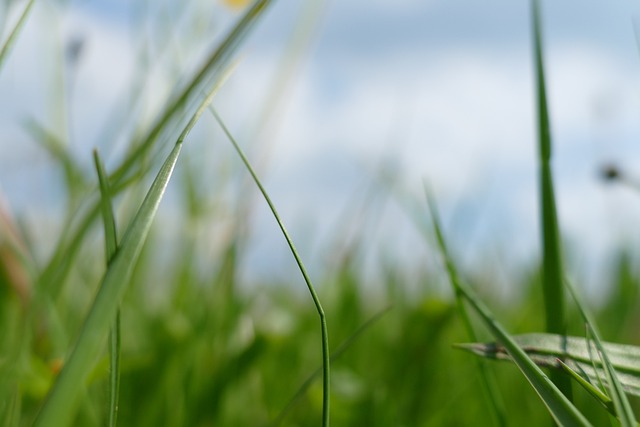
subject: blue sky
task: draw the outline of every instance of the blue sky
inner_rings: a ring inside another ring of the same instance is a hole
[[[325,257],[322,239],[335,225],[336,218],[384,159],[395,158],[400,165],[398,177],[408,192],[421,201],[423,183],[426,179],[440,201],[444,223],[464,264],[478,268],[486,262],[498,264],[508,278],[515,268],[536,258],[538,238],[533,85],[529,1],[364,0],[313,2],[278,0],[245,46],[237,69],[215,103],[240,139],[252,136],[245,123],[255,123],[296,27],[301,21],[305,3],[319,10],[317,26],[277,105],[276,124],[258,136],[256,156],[270,160],[264,177],[294,235],[299,237],[308,258]],[[77,67],[71,93],[71,145],[80,160],[90,167],[90,150],[95,146],[114,157],[120,145],[98,138],[111,109],[126,100],[127,86],[139,61],[137,51],[142,33],[148,35],[157,51],[165,44],[179,46],[158,62],[149,80],[148,117],[175,84],[176,74],[189,74],[201,56],[239,15],[219,4],[195,0],[180,19],[181,2],[150,2],[141,29],[130,1],[40,1],[0,76],[0,108],[4,142],[0,149],[0,185],[11,209],[35,220],[45,212],[56,212],[56,179],[46,157],[23,130],[22,119],[32,116],[55,124],[50,90],[61,46],[72,37],[84,37],[86,49]],[[634,247],[639,240],[640,196],[624,188],[606,187],[597,180],[597,170],[603,162],[615,161],[638,176],[640,124],[640,59],[632,25],[640,9],[636,1],[543,1],[544,34],[560,220],[572,254],[570,272],[598,288],[598,267],[622,241]],[[416,262],[433,258],[399,208],[393,205],[385,209],[371,241],[372,252],[388,252]],[[267,266],[276,277],[288,274],[294,268],[266,209],[259,208],[255,217],[257,236],[246,264]],[[178,28],[174,40],[163,38],[163,19]],[[210,119],[201,125],[200,132],[215,131]],[[224,167],[224,160],[210,165]]]

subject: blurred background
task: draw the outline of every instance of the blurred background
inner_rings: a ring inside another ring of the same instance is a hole
[[[337,227],[344,213],[385,170],[413,197],[421,200],[425,182],[435,193],[453,245],[468,269],[498,264],[506,277],[537,256],[539,244],[529,2],[399,1],[302,2],[278,0],[249,39],[232,74],[215,102],[241,143],[251,144],[253,158],[308,260],[326,256],[326,234]],[[54,227],[62,208],[61,180],[44,150],[33,142],[33,121],[65,141],[76,159],[89,167],[90,151],[97,146],[111,165],[139,122],[131,120],[132,97],[141,96],[135,118],[150,120],[174,87],[191,72],[243,9],[243,2],[45,1],[37,4],[6,65],[0,84],[1,114],[0,181],[7,204],[33,227]],[[640,211],[640,199],[629,189],[601,185],[598,169],[612,162],[633,175],[637,168],[640,107],[638,46],[634,27],[639,5],[623,1],[543,3],[545,43],[560,220],[571,255],[571,272],[594,289],[602,288],[602,270],[613,249],[640,239],[635,223]],[[360,224],[368,239],[369,265],[383,256],[412,266],[428,257],[419,236],[396,205],[385,203],[370,205],[378,219]],[[258,202],[252,221],[252,241],[242,263],[247,277],[289,275],[295,268],[263,202]],[[204,137],[217,129],[210,116],[199,125],[187,154],[200,164],[202,192],[221,192],[220,170],[236,161],[221,137]],[[6,25],[17,17],[16,2],[5,2],[2,17]],[[161,216],[168,217],[171,206],[165,206]]]
[[[302,2],[278,0],[250,39],[215,103],[241,142],[252,144],[252,156],[308,260],[326,256],[326,233],[337,228],[342,214],[385,169],[404,190],[421,200],[425,183],[432,188],[440,204],[446,228],[463,264],[473,269],[488,264],[499,265],[506,275],[537,256],[539,244],[529,2],[399,1]],[[111,165],[138,122],[128,120],[133,96],[141,95],[135,118],[150,119],[180,79],[186,78],[239,14],[244,2],[45,1],[37,4],[6,65],[0,84],[2,104],[0,183],[9,207],[34,225],[54,226],[62,208],[61,182],[46,154],[33,140],[33,120],[64,140],[77,160],[89,167],[90,151],[97,146]],[[640,107],[638,46],[634,27],[639,5],[623,0],[612,2],[568,2],[543,4],[545,42],[560,221],[571,256],[571,272],[594,289],[600,288],[605,261],[620,244],[631,245],[640,238],[636,220],[640,211],[640,198],[629,189],[602,185],[597,171],[611,162],[633,175],[637,168]],[[374,263],[381,255],[409,265],[423,262],[427,255],[416,231],[393,203],[372,204],[378,219],[361,223]],[[252,240],[244,260],[246,276],[291,274],[294,266],[264,204],[258,201],[252,221]],[[220,191],[219,170],[236,161],[221,137],[205,138],[205,132],[217,132],[211,116],[201,122],[187,153],[201,164],[202,192]],[[7,1],[2,15],[5,23],[11,23],[19,9]]]

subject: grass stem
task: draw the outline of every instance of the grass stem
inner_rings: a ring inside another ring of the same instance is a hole
[[[246,157],[236,141],[214,108],[210,106],[210,110],[235,149],[262,194],[277,222],[284,236],[302,275],[310,293],[320,318],[322,339],[323,371],[323,404],[322,427],[329,427],[330,403],[330,357],[328,331],[326,317],[319,298],[313,286],[309,276],[291,238],[282,221],[274,205]]]

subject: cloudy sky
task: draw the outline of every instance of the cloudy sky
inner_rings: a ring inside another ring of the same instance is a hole
[[[469,266],[487,262],[520,266],[535,259],[539,245],[535,152],[536,148],[529,1],[497,0],[386,0],[316,1],[277,0],[243,47],[237,68],[214,103],[240,140],[253,138],[255,160],[263,163],[266,182],[292,232],[309,258],[326,256],[326,239],[346,205],[358,203],[362,192],[381,164],[396,165],[398,184],[421,203],[424,181],[431,187],[440,204],[442,220],[460,258]],[[193,1],[185,8],[182,2],[76,1],[42,1],[36,3],[33,13],[0,75],[0,185],[8,204],[15,213],[33,218],[36,213],[55,212],[59,188],[47,156],[24,129],[25,119],[35,118],[62,135],[68,122],[68,141],[79,161],[91,168],[90,150],[98,145],[109,161],[118,155],[119,137],[103,130],[126,120],[117,114],[120,105],[127,105],[131,82],[145,60],[152,63],[147,83],[148,117],[152,116],[178,78],[190,75],[203,54],[210,50],[241,13],[220,3]],[[543,1],[544,37],[560,221],[571,254],[570,273],[598,287],[598,268],[621,242],[637,247],[640,237],[640,194],[622,187],[602,185],[596,173],[603,164],[613,162],[640,178],[640,58],[633,23],[640,18],[640,3],[630,0],[568,0],[561,2]],[[373,252],[396,255],[415,261],[429,254],[406,216],[395,204],[371,206],[384,210],[371,233]],[[260,207],[254,219],[257,236],[247,263],[290,272],[290,260],[269,214]],[[72,66],[62,54],[74,40],[83,40],[83,52]],[[3,13],[4,23],[12,23],[25,2],[16,2]],[[272,119],[261,132],[253,132],[259,116]],[[71,103],[66,114],[54,103],[61,95]],[[216,127],[210,117],[200,131]]]

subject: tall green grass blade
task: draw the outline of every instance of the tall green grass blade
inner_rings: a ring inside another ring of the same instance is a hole
[[[463,295],[457,270],[454,263],[449,254],[441,228],[438,213],[433,199],[429,192],[426,190],[427,201],[434,231],[439,249],[445,263],[450,282],[454,291],[457,310],[469,337],[473,340],[477,340],[475,331],[463,302]],[[503,426],[507,425],[506,420],[504,404],[494,376],[488,370],[485,364],[479,362],[477,366],[481,381],[486,395],[490,402],[490,407],[494,417],[498,425]]]
[[[2,69],[4,63],[16,40],[19,33],[23,27],[31,10],[35,0],[29,0],[25,7],[18,20],[13,28],[10,32],[0,51],[0,69]]]
[[[328,332],[325,314],[319,298],[307,273],[303,263],[297,252],[296,248],[285,227],[275,207],[248,160],[220,117],[212,107],[210,110],[232,144],[265,199],[281,230],[293,255],[310,293],[320,318],[322,341],[323,369],[323,404],[322,427],[329,427],[330,405],[330,357]]]
[[[547,328],[548,332],[561,334],[565,333],[566,329],[564,314],[564,298],[562,281],[563,277],[559,233],[551,168],[552,148],[546,94],[546,88],[542,55],[539,5],[537,0],[533,0],[534,39],[538,110],[538,126],[541,204],[541,225],[543,229],[543,279]]]
[[[483,322],[501,345],[535,390],[548,409],[554,420],[561,426],[587,426],[591,424],[575,407],[559,389],[544,373],[519,345],[493,317],[490,311],[473,291],[465,286],[461,286],[460,290],[465,298],[479,315]]]
[[[75,347],[48,396],[35,422],[35,426],[66,426],[71,422],[77,403],[78,384],[83,384],[100,354],[106,333],[115,317],[137,260],[150,229],[151,225],[180,153],[184,140],[211,101],[216,92],[217,87],[213,86],[180,135],[173,149],[162,166],[136,215],[127,229],[120,246],[110,263],[92,307],[86,319]]]
[[[595,324],[590,315],[571,284],[566,281],[566,285],[570,292],[587,326],[587,329],[592,336],[603,365],[610,393],[618,416],[623,427],[637,426],[637,422],[629,401],[624,391],[610,357],[600,338],[600,335]],[[640,369],[640,363],[636,366]]]
[[[94,161],[98,177],[101,196],[101,207],[104,227],[105,245],[106,264],[109,266],[117,250],[117,231],[111,196],[111,191],[104,165],[100,158],[97,150],[94,150]],[[121,337],[120,312],[119,307],[114,322],[111,329],[109,343],[110,376],[109,385],[109,419],[108,423],[109,427],[115,427],[117,423],[118,400],[120,377],[120,349]]]
[[[361,335],[365,332],[376,322],[391,310],[392,306],[388,306],[375,314],[359,327],[334,350],[330,355],[330,360],[332,363],[342,355],[357,339]],[[320,367],[310,375],[301,385],[284,408],[278,415],[270,425],[274,427],[279,426],[283,421],[298,399],[303,396],[316,379],[316,378],[322,374],[324,368]]]
[[[536,81],[539,149],[541,220],[543,247],[542,278],[543,292],[545,305],[546,331],[550,333],[566,334],[566,326],[561,247],[551,167],[552,145],[546,91],[546,86],[542,50],[540,9],[538,0],[532,0],[532,7],[534,42],[535,69]],[[557,373],[552,373],[552,379],[565,394],[571,399],[571,385],[568,377]]]
[[[121,247],[115,255],[104,277],[98,293],[84,324],[74,349],[51,390],[35,422],[35,426],[66,426],[71,422],[75,409],[79,384],[83,384],[101,352],[106,333],[112,324],[125,291],[136,260],[139,255],[150,228],[180,152],[182,145],[177,143],[160,170],[137,214],[128,228],[123,238]]]
[[[561,426],[587,426],[591,424],[575,407],[562,392],[558,389],[497,321],[493,317],[489,309],[485,306],[474,292],[455,277],[457,284],[455,291],[468,302],[492,334],[503,346],[544,403],[555,421]],[[438,240],[441,256],[454,267],[446,250],[445,241],[438,220],[431,216]],[[433,202],[430,199],[430,208],[436,212]],[[449,274],[456,269],[448,269]],[[454,277],[449,277],[452,282]]]

